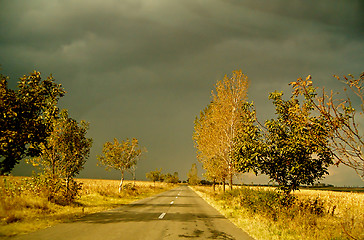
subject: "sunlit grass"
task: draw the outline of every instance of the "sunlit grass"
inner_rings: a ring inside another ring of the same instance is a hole
[[[118,192],[119,180],[85,179],[77,179],[77,181],[82,183],[82,189],[79,196],[74,203],[65,206],[61,206],[51,202],[39,192],[35,193],[32,189],[33,187],[30,178],[20,177],[0,177],[0,237],[13,236],[18,234],[22,234],[34,231],[38,229],[54,225],[61,222],[69,221],[87,214],[93,213],[110,209],[124,205],[140,199],[148,197],[174,187],[174,185],[156,182],[155,186],[152,182],[136,181],[134,186],[134,181],[125,181],[124,185],[125,187],[121,193]]]
[[[211,188],[199,186],[194,188],[197,192],[202,197],[237,225],[247,232],[256,239],[266,240],[277,239],[302,239],[307,240],[320,239],[364,239],[364,193],[338,192],[314,190],[303,190],[293,193],[297,198],[296,202],[290,207],[279,207],[273,188],[248,187],[244,190],[239,191],[227,192],[225,195],[220,192],[213,192]]]

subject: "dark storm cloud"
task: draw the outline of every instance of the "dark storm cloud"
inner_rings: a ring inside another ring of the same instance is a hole
[[[52,73],[68,92],[61,102],[62,106],[69,109],[73,117],[91,122],[90,136],[94,138],[94,146],[88,164],[83,172],[84,176],[104,176],[103,169],[95,169],[96,157],[105,141],[114,138],[139,137],[149,150],[147,158],[139,167],[140,175],[156,167],[165,167],[167,171],[179,171],[183,179],[195,156],[192,140],[193,119],[209,102],[214,83],[233,70],[241,69],[252,79],[248,97],[255,102],[259,116],[263,119],[274,117],[274,110],[267,98],[269,92],[276,90],[290,91],[289,82],[311,74],[318,85],[336,87],[340,84],[330,76],[351,73],[358,76],[364,69],[363,1],[309,1],[281,0],[277,1],[199,0],[172,1],[168,0],[46,1],[0,1],[2,12],[0,16],[0,62],[4,74],[11,76],[10,85],[14,87],[17,78],[35,69],[39,70],[45,75]]]

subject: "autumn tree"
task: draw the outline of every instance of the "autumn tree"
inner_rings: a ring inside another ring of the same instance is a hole
[[[341,163],[355,170],[364,182],[364,143],[363,126],[359,126],[360,121],[362,123],[364,119],[364,72],[357,78],[351,75],[342,78],[334,76],[347,87],[344,90],[347,96],[341,98],[339,93],[334,94],[333,90],[327,92],[324,87],[319,94],[317,89],[314,86],[310,75],[304,80],[300,78],[290,84],[293,86],[295,95],[303,95],[313,106],[317,113],[321,115],[325,121],[330,140],[330,148],[336,160],[337,165]]]
[[[163,180],[167,183],[171,183],[176,184],[179,182],[178,173],[179,172],[174,172],[173,176],[171,173],[169,173],[165,174],[165,179]]]
[[[161,171],[163,170],[159,169],[159,171],[157,168],[155,171],[151,171],[147,173],[146,174],[146,178],[150,180],[151,181],[153,181],[155,187],[155,182],[160,180],[161,175]]]
[[[179,176],[178,172],[175,172],[173,173],[174,183],[178,183],[179,181]]]
[[[200,180],[198,176],[198,172],[196,163],[193,163],[192,166],[187,175],[188,177],[188,183],[191,185],[198,185],[200,182]]]
[[[329,133],[324,126],[325,122],[322,117],[311,114],[312,110],[312,104],[306,100],[301,105],[297,98],[293,96],[290,100],[282,100],[283,93],[275,92],[269,96],[276,108],[277,119],[268,120],[265,124],[267,132],[263,145],[258,151],[259,164],[258,166],[261,172],[267,175],[279,184],[279,189],[288,195],[292,190],[296,190],[302,184],[313,184],[315,180],[318,180],[328,173],[327,168],[332,162],[332,156],[328,144]]]
[[[131,140],[127,139],[122,141],[121,143],[114,137],[114,143],[106,142],[103,147],[103,155],[99,155],[98,158],[100,164],[106,166],[107,170],[112,168],[121,171],[121,179],[119,187],[119,192],[121,192],[124,179],[124,172],[130,169],[133,165],[137,164],[137,161],[142,154],[143,150],[139,145],[139,141],[135,138]]]
[[[225,180],[227,177],[228,170],[226,166],[222,160],[217,158],[218,157],[214,157],[210,159],[203,162],[203,167],[206,171],[204,175],[204,177],[208,180],[212,181],[213,192],[215,189],[216,184],[222,182],[223,184],[223,191],[225,191]]]
[[[53,134],[55,134],[58,139],[58,143],[57,150],[60,155],[61,175],[66,181],[66,188],[68,192],[69,182],[82,170],[84,165],[86,161],[89,156],[92,143],[92,139],[86,137],[87,131],[89,128],[89,123],[82,121],[79,123],[73,119],[68,116],[68,112],[64,110],[61,113],[61,118],[58,124],[54,127]]]
[[[49,180],[48,183],[48,187],[50,191],[50,198],[52,198],[56,195],[63,195],[66,199],[66,201],[71,201],[77,195],[78,187],[74,179],[74,178],[83,168],[89,155],[92,144],[92,139],[86,137],[87,131],[89,127],[89,123],[82,121],[79,123],[75,120],[69,117],[67,110],[62,110],[59,116],[53,119],[52,133],[47,137],[46,142],[40,145],[41,153],[40,157],[34,158],[32,161],[33,164],[40,165]],[[64,187],[65,191],[61,193],[62,184],[59,180],[63,178],[65,182]]]
[[[237,172],[236,163],[232,155],[234,148],[234,140],[237,136],[238,130],[241,124],[242,107],[247,99],[247,93],[249,82],[247,76],[240,71],[234,71],[231,77],[225,76],[223,80],[217,82],[215,86],[216,92],[212,91],[212,100],[208,107],[200,114],[200,117],[195,120],[195,126],[193,138],[198,152],[197,157],[206,170],[213,169],[207,165],[222,167],[219,170],[224,170],[219,177],[227,176],[229,180],[230,189],[232,189],[233,179],[233,175]],[[213,177],[217,177],[216,173],[207,174]],[[221,161],[221,163],[217,163],[213,161]]]
[[[224,150],[217,140],[220,137],[215,134],[219,134],[219,131],[214,131],[215,125],[211,116],[212,112],[211,104],[200,112],[200,117],[195,120],[193,139],[194,139],[195,147],[198,149],[197,154],[197,159],[201,162],[203,167],[207,171],[204,175],[207,179],[213,181],[213,187],[214,191],[216,182],[224,182],[224,191],[225,189],[225,180],[227,176],[228,169],[227,168],[224,160],[219,157],[223,155]]]
[[[51,75],[47,79],[42,80],[40,72],[35,71],[29,75],[25,75],[18,81],[18,90],[9,89],[7,83],[8,78],[0,74],[0,168],[0,174],[10,173],[16,164],[25,157],[33,157],[38,156],[42,152],[38,144],[45,143],[47,138],[52,131],[52,120],[58,113],[57,103],[60,97],[64,96],[65,92],[61,85],[57,84]]]

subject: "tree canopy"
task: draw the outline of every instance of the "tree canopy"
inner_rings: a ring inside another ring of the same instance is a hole
[[[223,80],[217,82],[215,86],[216,92],[212,92],[212,102],[200,113],[200,117],[195,119],[195,125],[193,137],[198,152],[197,154],[198,160],[202,163],[204,168],[208,171],[207,175],[213,179],[218,179],[225,182],[225,177],[229,178],[230,187],[232,190],[232,182],[233,176],[236,172],[236,163],[232,157],[232,153],[234,150],[234,142],[241,124],[240,120],[242,112],[242,107],[245,103],[247,99],[247,93],[249,82],[248,77],[240,71],[234,71],[231,77],[225,76]],[[219,166],[219,171],[214,171],[211,166]]]
[[[200,178],[198,176],[198,172],[196,163],[193,163],[192,166],[187,175],[188,177],[188,183],[191,185],[198,185],[200,182]]]
[[[289,193],[293,190],[297,190],[300,185],[305,184],[312,184],[323,176],[328,173],[327,167],[333,163],[331,154],[328,145],[328,131],[324,126],[325,124],[321,116],[315,116],[311,115],[312,105],[306,100],[302,105],[294,96],[289,100],[282,100],[283,93],[275,92],[269,96],[276,108],[277,119],[268,120],[265,124],[267,131],[266,137],[263,141],[263,147],[258,154],[258,165],[261,172],[266,174],[279,184],[279,188],[285,193]]]
[[[121,144],[115,137],[113,142],[106,142],[103,147],[103,155],[99,155],[98,158],[100,164],[106,166],[106,169],[115,169],[121,171],[121,181],[119,187],[119,192],[121,191],[124,178],[124,172],[129,169],[136,164],[144,149],[140,148],[139,142],[135,137],[131,140],[127,139],[122,141]]]
[[[300,77],[297,81],[291,82],[294,90],[294,95],[298,96],[302,94],[312,105],[317,114],[321,115],[325,121],[330,140],[330,148],[336,160],[337,165],[341,163],[355,170],[364,182],[364,142],[363,127],[358,124],[363,123],[364,117],[364,72],[357,78],[352,75],[341,77],[335,76],[338,80],[344,84],[345,97],[341,96],[339,92],[335,94],[332,90],[328,91],[324,88],[320,89],[322,93],[318,94],[319,89],[313,86],[312,76],[308,76],[305,80]]]
[[[52,131],[52,118],[58,114],[57,103],[60,97],[64,96],[65,92],[61,85],[55,83],[54,77],[50,76],[46,79],[42,80],[40,72],[35,71],[29,75],[25,75],[18,81],[18,90],[13,90],[8,88],[7,77],[0,75],[0,167],[0,174],[10,173],[14,167],[22,158],[39,156],[41,152],[39,145],[41,143],[45,143],[47,138]]]
[[[163,170],[159,169],[160,170],[156,169],[155,171],[151,171],[147,173],[146,174],[146,178],[154,182],[154,185],[156,181],[160,181],[161,177],[161,171]]]
[[[273,92],[269,96],[275,106],[277,118],[266,121],[264,126],[257,121],[254,103],[247,103],[247,96],[248,78],[240,71],[235,71],[231,78],[225,77],[223,81],[219,81],[216,85],[216,93],[212,93],[213,100],[200,114],[195,121],[193,138],[197,149],[197,157],[206,171],[205,176],[212,181],[220,180],[224,183],[227,176],[232,189],[232,177],[234,173],[252,171],[257,174],[262,173],[268,175],[272,181],[277,182],[281,191],[287,194],[304,184],[312,184],[328,173],[327,167],[332,163],[333,154],[330,149],[329,140],[332,136],[330,132],[329,122],[322,112],[314,113],[315,104],[312,100],[317,94],[310,88],[302,88],[306,91],[302,100],[297,93],[297,86],[301,86],[302,81],[297,83],[294,87],[296,89],[289,100],[283,100],[283,93]],[[359,85],[359,81],[352,81],[353,86]],[[346,111],[351,113],[352,109],[346,105]],[[305,83],[310,84],[307,78]],[[348,115],[338,114],[342,117]],[[352,129],[356,130],[354,123]]]
[[[70,201],[77,192],[72,192],[69,187],[74,178],[83,168],[89,155],[92,144],[92,139],[86,137],[87,131],[90,125],[84,121],[79,122],[69,117],[67,110],[62,110],[58,117],[54,118],[52,123],[53,125],[51,134],[47,137],[46,142],[40,144],[41,153],[39,157],[34,158],[30,161],[34,164],[39,165],[45,174],[49,181],[49,189],[51,195],[55,195],[61,186],[59,179],[65,179],[65,191],[64,195],[71,197]]]

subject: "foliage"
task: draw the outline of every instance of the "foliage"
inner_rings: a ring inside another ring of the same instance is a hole
[[[221,180],[225,183],[225,177],[229,177],[230,186],[232,189],[232,181],[233,175],[236,171],[236,165],[234,160],[231,156],[234,148],[234,140],[237,135],[237,130],[240,126],[241,122],[242,107],[247,98],[247,91],[249,82],[247,76],[240,71],[234,71],[230,78],[225,75],[224,79],[216,83],[216,93],[212,92],[212,101],[204,111],[200,113],[200,117],[195,119],[195,125],[193,137],[195,146],[198,150],[197,157],[207,171],[207,176],[212,180]]]
[[[197,155],[198,160],[203,164],[203,168],[206,170],[205,177],[210,180],[214,182],[222,182],[226,180],[228,170],[223,160],[219,157],[221,153],[220,149],[221,150],[214,140],[217,140],[218,136],[215,135],[220,133],[214,129],[215,125],[211,117],[212,112],[211,103],[208,107],[203,110],[200,114],[200,118],[196,118],[195,123],[194,129],[195,129],[193,137],[195,142],[195,146],[198,150]]]
[[[332,156],[328,147],[328,133],[325,127],[325,123],[321,116],[311,116],[312,105],[306,100],[301,106],[298,99],[293,97],[289,100],[282,100],[283,93],[274,92],[270,94],[269,98],[272,99],[276,109],[277,119],[274,119],[266,121],[267,133],[259,160],[259,169],[279,184],[279,189],[288,194],[293,190],[297,190],[301,184],[313,184],[315,180],[319,179],[324,175],[328,173],[327,168],[332,162]]]
[[[198,176],[198,172],[196,163],[193,163],[191,169],[189,171],[187,177],[188,175],[188,183],[191,185],[198,185],[200,182],[200,180]]]
[[[147,173],[146,174],[146,178],[155,183],[157,181],[176,184],[179,182],[178,172],[174,172],[173,176],[171,173],[164,174],[162,173],[162,169],[156,169],[155,171],[151,171]]]
[[[359,77],[358,79],[349,74],[349,78],[345,76],[342,78],[335,76],[337,79],[345,84],[347,88],[343,88],[346,93],[346,98],[342,99],[336,97],[332,90],[328,94],[323,87],[321,95],[316,94],[317,89],[313,87],[311,76],[309,76],[304,80],[300,78],[290,84],[294,87],[294,95],[303,95],[313,106],[317,113],[321,115],[327,123],[326,127],[328,129],[330,141],[330,148],[333,153],[338,164],[341,163],[350,167],[355,170],[364,182],[364,148],[363,129],[359,127],[359,122],[363,122],[364,110],[364,72]],[[355,108],[354,105],[361,105]],[[346,90],[350,88],[350,92]]]
[[[167,173],[164,177],[164,182],[169,183],[177,184],[179,181],[178,172],[174,172],[174,174],[173,175],[169,173]]]
[[[75,120],[69,117],[67,110],[62,110],[59,116],[53,119],[53,130],[47,140],[47,142],[40,145],[41,153],[40,157],[31,160],[32,163],[41,167],[47,180],[47,185],[50,191],[49,196],[50,199],[55,199],[55,201],[63,196],[64,200],[60,201],[66,203],[73,200],[77,196],[77,192],[80,187],[75,182],[73,179],[82,169],[89,155],[92,143],[92,139],[86,137],[89,124],[83,121],[79,123]]]
[[[163,170],[159,169],[160,170],[156,169],[155,171],[151,171],[147,173],[146,174],[146,178],[155,183],[156,181],[160,181],[161,177],[161,171]]]
[[[39,147],[39,143],[45,143],[47,138],[52,130],[52,118],[59,113],[56,105],[59,99],[65,92],[61,86],[56,84],[52,76],[42,81],[40,72],[35,71],[29,75],[25,75],[18,81],[18,90],[9,89],[7,83],[8,78],[2,75],[0,75],[0,169],[0,174],[10,173],[16,164],[23,158],[27,156],[30,157],[39,156],[41,151]]]
[[[103,155],[99,155],[98,158],[100,164],[106,166],[107,170],[111,168],[121,171],[121,181],[119,187],[119,192],[121,191],[124,178],[124,172],[132,167],[132,166],[137,164],[137,162],[143,151],[147,151],[140,148],[139,142],[135,137],[131,141],[128,139],[120,143],[115,137],[114,139],[114,143],[106,142],[103,147]]]
[[[259,171],[259,164],[258,159],[261,155],[263,151],[264,147],[262,141],[261,129],[257,125],[256,112],[253,103],[245,103],[242,107],[241,121],[241,125],[237,130],[237,135],[234,141],[234,150],[232,153],[232,157],[235,159],[237,171],[241,172],[254,171],[257,175]]]

